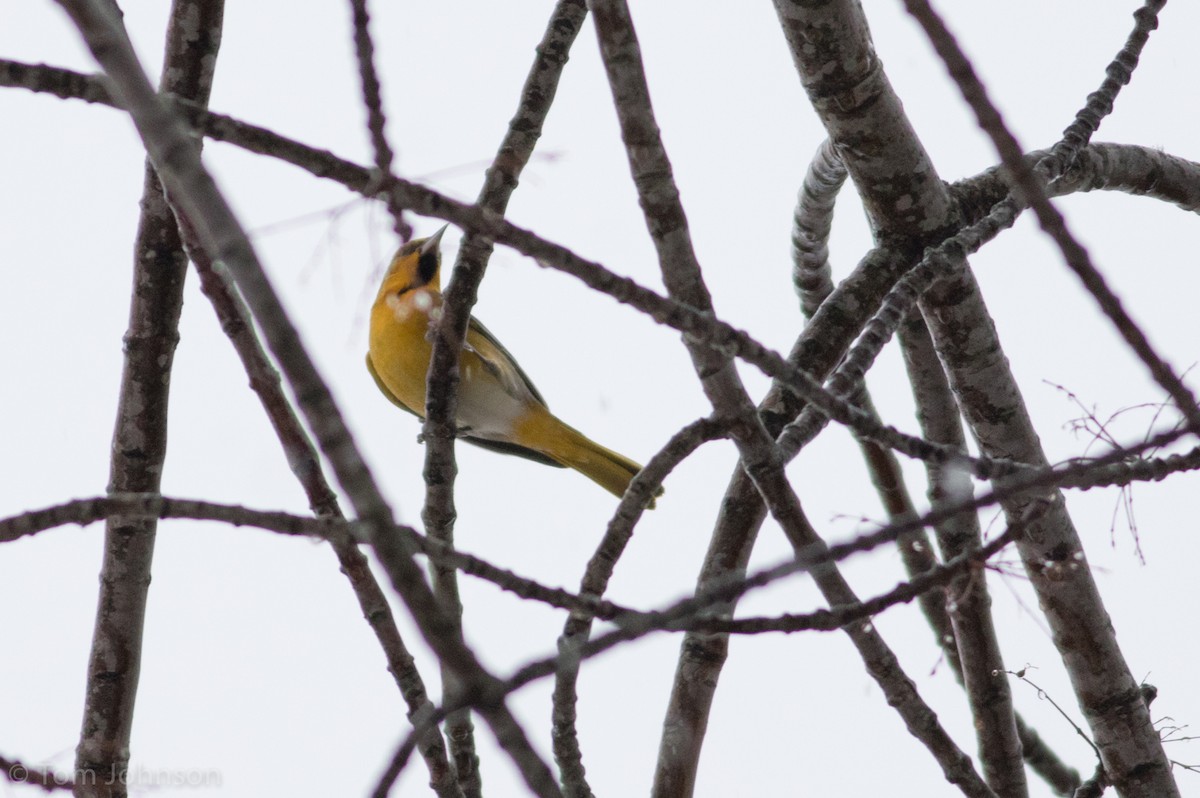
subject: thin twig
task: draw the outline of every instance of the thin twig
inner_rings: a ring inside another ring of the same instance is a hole
[[[1073,121],[1064,131],[1059,145],[1055,148],[1058,154],[1072,159],[1082,148],[1088,144],[1104,118],[1112,112],[1116,98],[1122,87],[1129,83],[1151,32],[1158,27],[1158,14],[1165,6],[1167,0],[1145,0],[1144,4],[1134,12],[1135,26],[1128,36],[1126,43],[1106,68],[1106,77],[1099,88],[1088,96],[1085,106],[1078,111]]]
[[[374,62],[374,47],[369,28],[370,19],[366,0],[350,0],[354,35],[355,53],[358,64],[363,100],[367,113],[367,126],[374,156],[374,161],[377,172],[376,189],[381,188],[385,184],[384,176],[391,176],[394,154],[386,136],[386,118],[382,107],[381,86]],[[402,241],[410,240],[413,228],[403,219],[403,209],[390,194],[383,194],[383,199],[393,220],[393,230]]]
[[[41,789],[47,793],[52,793],[58,790],[69,790],[74,792],[78,785],[71,779],[59,775],[51,769],[29,766],[16,759],[10,759],[0,754],[0,771],[7,782],[17,786],[30,786]]]

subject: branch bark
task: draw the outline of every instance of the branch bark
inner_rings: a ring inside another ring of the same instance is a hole
[[[709,315],[713,309],[693,248],[685,215],[652,109],[638,44],[627,6],[623,0],[589,0],[631,170],[650,235],[654,243],[670,299]],[[799,560],[824,553],[826,547],[804,515],[799,500],[787,481],[772,436],[767,432],[736,372],[729,354],[686,335],[684,339],[698,376],[717,417],[727,421],[741,460],[741,469],[749,476],[771,513],[781,525]],[[919,695],[887,645],[870,624],[849,624],[844,628],[865,662],[866,668],[914,735],[924,744],[942,767],[944,775],[967,795],[988,796],[992,794]],[[671,733],[679,728],[674,711],[691,712],[674,701],[668,709],[653,795],[689,795],[694,787],[698,746],[686,748],[684,758]],[[829,604],[857,603],[858,599],[832,563],[812,567],[813,577]]]
[[[947,590],[926,590],[918,599],[923,614],[959,682],[966,687],[976,727],[979,757],[986,779],[1000,795],[1020,794],[1023,787],[1022,747],[1026,739],[1032,744],[1037,735],[1017,738],[1024,727],[1014,713],[1006,679],[993,675],[1005,673],[990,614],[986,579],[977,571],[958,577]],[[794,280],[805,316],[810,316],[833,289],[827,246],[836,197],[848,172],[827,139],[813,160],[801,188],[793,228]],[[914,388],[914,398],[924,434],[932,440],[966,450],[957,408],[922,318],[910,313],[900,330],[899,340]],[[909,521],[917,515],[894,452],[860,439],[865,461],[885,509],[893,521]],[[980,547],[982,540],[975,513],[965,513],[949,518],[937,527],[944,560]],[[914,578],[936,567],[938,562],[923,527],[900,536],[896,541],[907,573]],[[942,496],[969,497],[974,489],[959,469],[938,464],[927,465],[935,507]],[[863,408],[874,414],[865,384],[859,381],[856,389]],[[1057,761],[1057,756],[1041,747],[1036,762]],[[963,530],[948,543],[948,530]],[[950,481],[959,491],[948,490]]]
[[[220,275],[183,216],[179,217],[185,245],[199,276],[202,292],[209,298],[221,326],[241,360],[250,382],[285,452],[287,463],[300,483],[317,518],[345,520],[337,498],[326,479],[316,451],[283,390],[280,377],[262,349],[249,314],[237,294]],[[356,597],[361,610],[381,646],[389,669],[407,706],[409,720],[415,724],[432,710],[427,690],[413,658],[401,636],[387,599],[358,544],[348,532],[334,527],[327,538]],[[434,727],[421,737],[418,747],[429,771],[431,787],[440,798],[457,798],[462,795],[449,762],[440,730]]]
[[[413,550],[389,534],[393,518],[332,397],[271,286],[241,226],[200,161],[198,151],[172,109],[157,96],[147,80],[114,8],[102,0],[60,0],[93,54],[109,76],[117,99],[129,112],[162,181],[196,229],[210,255],[228,267],[299,400],[300,408],[365,526],[372,545],[396,589],[409,608],[423,636],[437,656],[452,667],[463,690],[489,722],[502,749],[509,754],[534,794],[547,798],[561,794],[547,765],[532,747],[524,731],[505,704],[500,682],[485,670],[440,607],[413,557]]]
[[[147,158],[138,230],[134,246],[133,288],[117,417],[113,438],[109,492],[158,492],[166,456],[169,386],[181,312],[187,260],[175,221],[151,161]],[[133,719],[142,655],[142,640],[157,523],[152,519],[131,520],[117,517],[107,521],[96,618],[89,660],[82,725],[75,763],[77,795],[121,797],[127,794],[125,774],[128,770]],[[168,24],[160,91],[173,93],[205,107],[208,101],[222,29],[224,0],[175,0]]]
[[[455,519],[454,490],[457,468],[454,454],[459,354],[462,350],[472,309],[494,245],[487,237],[470,232],[464,237],[443,298],[442,313],[432,347],[427,383],[424,435],[427,446],[425,467],[426,495],[423,518],[428,536],[452,546]],[[482,213],[501,218],[541,135],[543,125],[552,106],[562,72],[587,12],[584,0],[559,0],[554,8],[521,91],[521,100],[485,176],[475,207]],[[447,724],[459,778],[469,796],[480,795],[481,786],[469,712],[450,713]],[[440,600],[455,617],[461,620],[462,610],[454,569],[433,567],[433,586]]]
[[[1029,529],[1018,545],[1081,704],[1123,795],[1172,795],[1176,789],[1148,712],[1119,649],[1062,498],[1056,493],[1053,507]],[[775,0],[802,79],[836,145],[845,142],[843,155],[861,193],[891,200],[893,192],[872,190],[894,175],[897,160],[912,177],[917,204],[929,203],[930,215],[914,214],[919,224],[903,229],[906,216],[887,212],[879,218],[870,198],[863,199],[881,237],[899,234],[917,246],[942,237],[958,224],[957,215],[909,126],[901,119],[877,117],[875,128],[892,141],[883,150],[895,159],[881,169],[863,153],[858,133],[852,138],[843,135],[843,116],[869,117],[899,106],[888,86],[881,86],[869,105],[848,103],[844,92],[874,83],[870,73],[874,61],[858,4],[831,1],[815,8],[786,0]],[[921,298],[922,309],[957,396],[985,453],[1042,467],[1046,462],[971,272],[965,267],[951,280],[944,280]],[[932,41],[959,82],[986,132],[993,136],[1010,170],[1014,168],[1024,199],[1033,204],[1044,226],[1054,234],[1067,260],[1190,420],[1196,402],[1136,333],[1091,266],[1085,251],[1071,238],[1008,133],[952,38],[931,33]],[[837,52],[840,64],[866,65],[863,77],[826,68]],[[1017,498],[1003,503],[1010,522],[1028,509],[1027,499]],[[821,96],[840,96],[840,102],[821,106]],[[931,11],[918,19],[928,25],[938,21]],[[910,1],[909,8],[929,5]],[[830,75],[843,81],[829,84]]]
[[[441,206],[443,205],[438,205],[438,199],[430,194],[422,194],[421,198],[422,202],[432,203],[431,207],[432,206],[438,206],[443,209],[449,208],[449,212],[453,212],[457,215],[460,210],[454,208],[454,206],[447,205]],[[317,168],[333,168],[328,165],[333,161],[323,161],[322,158],[317,158],[317,160],[313,162],[322,164],[323,165]],[[830,349],[834,349],[837,347],[842,346],[842,343],[839,341],[833,341],[829,343]],[[515,233],[509,230],[509,235],[520,235],[521,233],[519,229]],[[1190,183],[1193,187],[1196,185],[1194,180]],[[1190,200],[1186,201],[1192,203],[1194,207],[1194,199]],[[1092,149],[1091,152],[1097,152],[1100,150]],[[1153,191],[1159,191],[1155,187]],[[847,327],[841,329],[851,329]],[[1056,192],[1057,187],[1053,188]],[[420,192],[416,192],[416,194],[420,194]],[[877,261],[875,265],[879,264]],[[827,317],[827,323],[829,318]],[[94,85],[96,84],[91,84]],[[846,95],[849,96],[851,95]],[[1193,190],[1194,192],[1194,187]],[[527,243],[528,245],[528,240]],[[541,250],[544,251],[546,250]]]
[[[615,568],[654,489],[670,471],[702,444],[727,435],[726,425],[712,418],[704,418],[686,426],[673,436],[664,448],[649,460],[620,502],[595,552],[588,562],[580,587],[580,596],[600,598],[604,593]],[[589,638],[595,613],[572,612],[557,643],[563,661],[557,670],[553,696],[552,737],[556,761],[559,766],[565,794],[570,798],[590,798],[593,794],[587,781],[575,723],[580,658],[579,653]]]

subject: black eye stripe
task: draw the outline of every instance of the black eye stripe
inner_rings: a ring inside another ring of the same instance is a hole
[[[430,252],[423,252],[419,257],[417,272],[422,283],[427,283],[431,281],[437,273],[439,262],[438,254],[435,250]]]

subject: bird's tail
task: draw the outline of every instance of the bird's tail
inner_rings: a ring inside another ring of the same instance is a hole
[[[639,464],[594,442],[570,426],[547,414],[546,434],[542,436],[545,446],[539,448],[552,459],[583,474],[611,493],[619,497],[624,494],[635,474],[642,469]],[[655,505],[652,499],[648,506],[652,509]],[[661,487],[654,496],[662,495]]]

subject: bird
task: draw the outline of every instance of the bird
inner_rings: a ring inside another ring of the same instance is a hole
[[[620,498],[634,476],[642,469],[638,463],[596,443],[552,414],[540,392],[512,355],[478,320],[471,316],[460,356],[456,422],[458,438],[495,452],[523,457],[546,465],[574,469]],[[391,260],[371,309],[366,365],[380,391],[396,406],[420,418],[425,417],[427,375],[432,349],[431,336],[443,302],[440,286],[440,242],[448,224],[430,236],[404,243]]]

